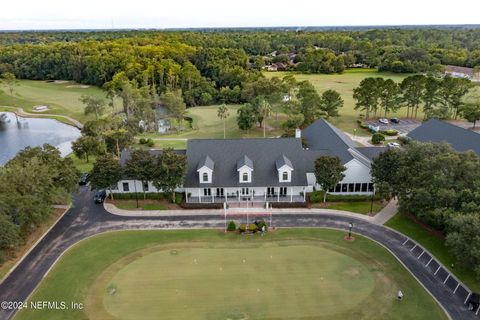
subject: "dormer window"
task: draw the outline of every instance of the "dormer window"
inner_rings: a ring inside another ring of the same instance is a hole
[[[293,169],[293,166],[291,162],[285,155],[281,155],[276,161],[276,167],[278,172],[278,176],[279,182],[291,182]]]
[[[249,176],[247,172],[244,172],[242,176],[242,181],[244,182],[248,182],[249,180]]]
[[[209,181],[209,177],[207,172],[204,172],[202,178],[202,182],[207,182]]]
[[[252,181],[253,163],[253,162],[248,156],[244,155],[244,156],[240,158],[237,162],[237,169],[239,176],[239,182],[242,183],[251,183]]]
[[[199,183],[212,183],[212,179],[214,168],[214,162],[208,155],[200,161],[197,168]]]

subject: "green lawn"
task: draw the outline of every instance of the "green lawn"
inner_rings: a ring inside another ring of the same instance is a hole
[[[29,300],[80,302],[85,304],[85,310],[21,310],[16,319],[257,319],[303,318],[308,319],[446,319],[446,315],[422,287],[386,249],[358,235],[353,243],[343,240],[344,232],[322,229],[281,229],[262,237],[258,234],[253,236],[228,234],[215,230],[165,231],[127,231],[103,234],[82,241],[67,252],[44,279]],[[396,293],[400,287],[406,295],[402,302],[396,301]]]
[[[455,265],[455,259],[446,246],[444,239],[437,236],[430,232],[426,229],[409,218],[405,215],[398,213],[385,224],[387,226],[403,233],[419,243],[434,255],[447,267],[463,282],[472,290],[477,292],[480,291],[480,282],[475,276],[472,269],[464,268]]]
[[[120,209],[129,210],[167,210],[168,206],[166,204],[160,203],[139,203],[139,207],[137,208],[136,204],[136,200],[117,200],[114,205]]]
[[[0,106],[10,106],[21,107],[27,112],[34,112],[33,107],[37,105],[46,105],[51,109],[43,113],[66,115],[83,122],[90,119],[93,119],[94,115],[84,116],[84,106],[79,100],[82,95],[88,95],[106,98],[105,93],[99,88],[92,86],[84,86],[68,81],[52,82],[28,80],[20,80],[19,85],[14,88],[13,96],[5,86],[0,84]],[[116,105],[119,109],[120,105],[117,101]]]
[[[89,161],[87,164],[86,159],[81,159],[76,156],[74,156],[76,155],[72,153],[68,155],[73,161],[75,166],[79,171],[83,173],[91,171],[96,160],[95,161],[95,156],[91,156],[89,157]]]
[[[356,119],[361,112],[354,109],[355,101],[353,98],[353,89],[358,86],[363,79],[367,77],[382,77],[386,79],[392,79],[397,82],[400,82],[409,75],[403,74],[399,74],[384,72],[378,72],[374,69],[350,69],[341,74],[305,74],[289,72],[264,72],[264,75],[270,78],[276,76],[280,78],[288,74],[293,74],[298,81],[309,80],[317,89],[321,93],[329,89],[337,90],[341,95],[344,101],[344,106],[340,111],[340,117],[331,120],[332,123],[345,131],[352,133],[357,127]],[[389,115],[391,116],[402,117],[406,116],[406,109],[402,109],[397,113]],[[358,129],[356,135],[369,135],[365,130]]]
[[[331,209],[349,211],[357,213],[365,214],[369,214],[371,207],[371,201],[353,201],[349,202],[342,202],[327,204],[327,206],[322,208]],[[380,202],[376,201],[373,204],[372,211],[374,214],[382,210],[384,206]]]

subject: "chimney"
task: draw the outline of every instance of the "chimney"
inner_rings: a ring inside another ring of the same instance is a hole
[[[295,131],[295,138],[299,138],[300,140],[301,136],[301,131],[298,127]]]

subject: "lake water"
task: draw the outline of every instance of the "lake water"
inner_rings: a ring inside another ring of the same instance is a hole
[[[80,130],[72,126],[64,124],[58,121],[52,119],[36,118],[26,118],[18,117],[18,122],[14,113],[5,113],[7,116],[7,123],[0,122],[0,166],[12,158],[21,150],[28,146],[40,146],[46,143],[57,147],[61,152],[62,156],[65,156],[71,152],[71,142],[77,139],[80,135]]]

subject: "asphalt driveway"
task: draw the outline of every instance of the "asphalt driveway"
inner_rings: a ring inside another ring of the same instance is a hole
[[[18,266],[0,285],[0,301],[25,301],[60,255],[72,245],[86,237],[106,231],[134,229],[208,228],[222,228],[224,224],[223,216],[203,215],[160,217],[123,217],[110,214],[104,210],[103,206],[94,204],[92,200],[93,195],[87,188],[83,188],[75,196],[73,208],[64,216]],[[278,227],[326,227],[347,230],[349,221],[354,223],[354,232],[370,238],[388,248],[415,276],[428,291],[434,296],[453,319],[478,319],[472,312],[468,311],[463,302],[463,297],[453,294],[444,283],[428,269],[422,261],[412,254],[411,248],[405,245],[407,238],[387,228],[362,220],[349,217],[342,217],[331,214],[324,214],[320,215],[295,213],[293,208],[292,213],[274,216],[274,225]],[[15,315],[13,310],[0,310],[0,319],[10,319]]]

